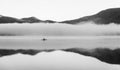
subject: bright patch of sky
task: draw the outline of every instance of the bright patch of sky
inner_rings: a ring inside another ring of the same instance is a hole
[[[120,7],[120,0],[0,0],[0,14],[2,15],[11,16],[19,18],[23,17],[34,16],[39,18],[43,20],[47,20],[47,19],[60,21],[65,20],[75,19],[81,17],[94,14],[102,10],[109,8]]]

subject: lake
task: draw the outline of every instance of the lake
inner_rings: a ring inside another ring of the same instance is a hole
[[[118,25],[110,24],[112,25],[95,25],[91,24],[79,25],[57,24],[1,24],[0,29],[0,49],[36,49],[40,50],[51,49],[56,49],[75,48],[93,49],[96,48],[108,48],[112,49],[119,48],[120,46],[120,26]],[[44,52],[38,53],[38,54],[33,56],[21,54],[17,54],[0,58],[0,70],[67,70],[65,69],[70,70],[119,70],[120,68],[120,66],[118,65],[114,65],[102,62],[99,60],[93,57],[90,57],[74,53],[56,50],[57,51],[49,52]],[[47,40],[42,40],[45,39]]]
[[[0,48],[3,49],[3,48],[6,49],[41,49],[39,50],[44,49],[56,49],[71,48],[84,48],[91,49],[100,47],[100,48],[104,47],[102,48],[109,48],[113,49],[118,48],[120,47],[120,36],[75,36],[77,37],[73,36],[1,36],[0,39]],[[44,41],[41,39],[45,38],[48,39]]]

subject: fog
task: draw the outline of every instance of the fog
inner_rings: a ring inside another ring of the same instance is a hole
[[[119,70],[120,68],[120,66],[118,65],[113,65],[102,62],[92,57],[89,57],[74,53],[59,51],[56,51],[52,52],[48,52],[50,53],[44,52],[40,53],[34,56],[33,56],[18,54],[10,56],[8,56],[0,58],[0,70]]]
[[[113,24],[105,25],[97,25],[92,22],[85,22],[87,23],[76,24],[78,25],[62,24],[57,23],[53,24],[46,24],[42,23],[30,24],[29,23],[19,24],[15,23],[17,24],[1,24],[0,27],[0,34],[3,35],[27,35],[27,36],[30,35],[47,36],[87,36],[85,35],[89,36],[93,35],[92,36],[98,35],[96,36],[103,35],[120,35],[120,25]]]

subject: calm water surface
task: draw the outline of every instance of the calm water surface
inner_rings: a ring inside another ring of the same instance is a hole
[[[120,36],[88,36],[72,37],[66,36],[62,37],[58,36],[51,37],[53,36],[43,36],[45,37],[41,36],[3,36],[5,37],[1,36],[0,39],[0,48],[16,49],[55,49],[70,48],[76,47],[79,48],[85,48],[90,49],[98,47],[103,47],[107,48],[106,47],[114,49],[115,48],[119,48],[120,46]],[[48,39],[44,41],[41,39],[45,38]]]

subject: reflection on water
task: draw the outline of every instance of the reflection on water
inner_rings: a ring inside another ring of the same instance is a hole
[[[119,66],[115,65],[108,64],[100,61],[94,58],[81,55],[74,53],[59,51],[55,51],[53,52],[48,52],[50,53],[43,52],[38,54],[34,56],[23,55],[19,54],[10,56],[5,56],[7,57],[0,58],[0,70],[119,70],[120,68]]]
[[[41,36],[5,36],[3,37],[4,36],[0,37],[0,48],[18,48],[22,49],[20,48],[36,49],[54,49],[69,48],[77,47],[91,49],[97,47],[106,47],[111,48],[113,49],[117,47],[117,48],[120,47],[120,37],[118,36],[84,36],[76,37],[62,36],[64,37],[57,36],[51,37],[53,36],[45,36],[47,37],[43,36],[45,37]],[[43,39],[44,38],[47,40],[43,41]]]

